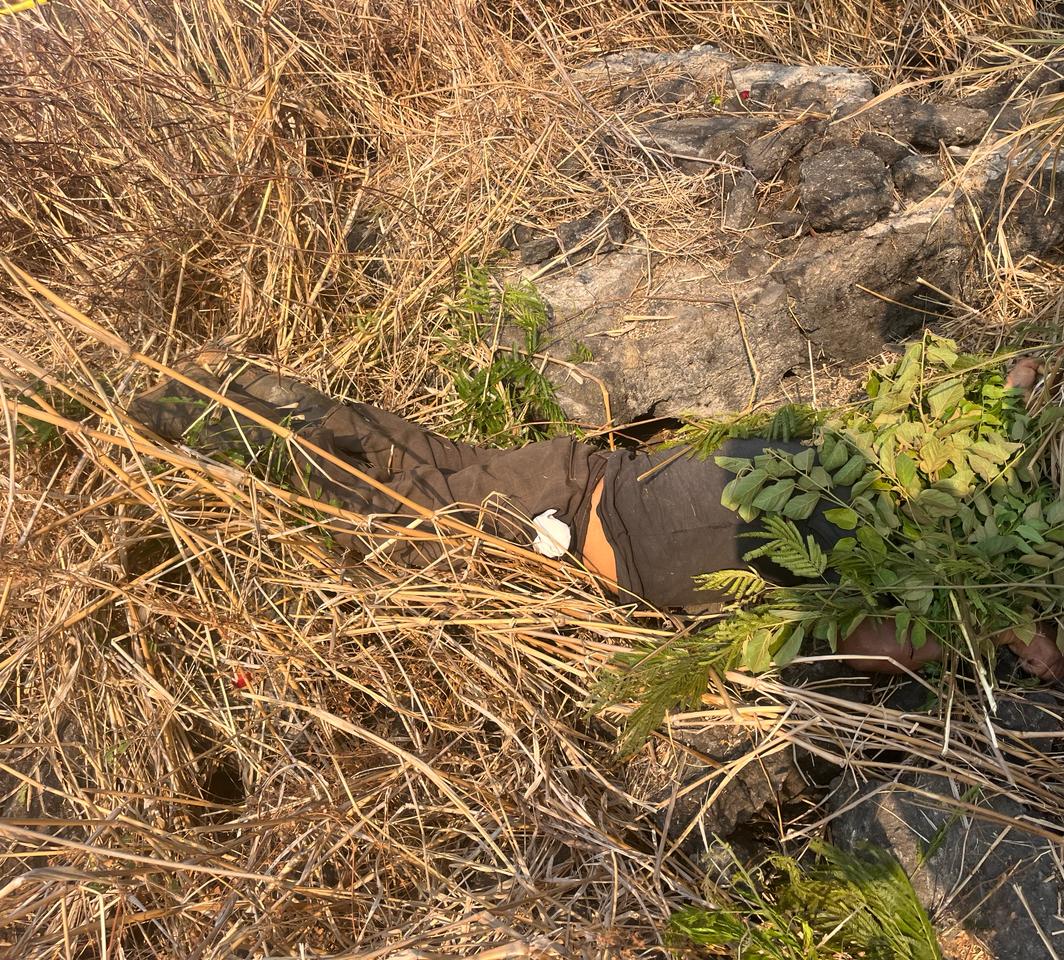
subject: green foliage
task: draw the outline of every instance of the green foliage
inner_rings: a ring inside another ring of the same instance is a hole
[[[594,359],[592,350],[584,343],[577,341],[572,347],[567,360],[571,363],[577,363],[588,362]]]
[[[801,643],[806,627],[801,620],[788,621],[780,617],[767,617],[753,609],[740,609],[741,605],[758,596],[758,587],[764,590],[765,581],[748,580],[745,589],[742,578],[751,576],[745,571],[727,571],[733,576],[732,595],[743,599],[733,600],[733,615],[711,622],[705,629],[672,639],[663,645],[639,647],[618,656],[611,671],[601,676],[596,689],[596,708],[607,704],[639,700],[639,704],[628,718],[621,744],[623,754],[637,749],[660,723],[668,710],[677,705],[692,707],[698,704],[713,672],[719,674],[741,667],[755,671],[767,670],[774,661],[784,661],[795,654],[787,649]],[[719,574],[704,578],[711,584]]]
[[[769,448],[755,458],[717,457],[716,464],[735,475],[723,490],[722,503],[761,528],[747,536],[757,542],[743,557],[747,562],[766,559],[792,573],[799,581],[790,587],[743,579],[749,571],[724,571],[699,579],[703,588],[725,594],[730,602],[723,619],[704,630],[702,644],[714,651],[710,668],[704,658],[685,665],[685,698],[708,669],[741,668],[755,672],[787,664],[810,639],[827,643],[832,649],[868,618],[894,621],[897,637],[920,648],[931,638],[973,664],[988,689],[996,635],[1009,627],[1030,635],[1036,621],[1064,623],[1064,506],[1055,487],[1043,479],[1034,454],[1062,412],[1051,406],[1035,419],[1026,412],[1020,392],[1006,388],[999,364],[961,354],[952,343],[929,334],[909,347],[899,362],[876,370],[867,381],[867,401],[827,418],[801,452]],[[656,655],[618,664],[625,681],[617,687],[640,702],[636,731],[649,731],[679,699],[669,700],[670,646]],[[803,524],[815,516],[817,529],[837,529],[834,536],[821,542]],[[705,446],[729,434],[730,428],[704,431]]]
[[[787,404],[774,411],[764,411],[739,415],[725,419],[703,418],[689,418],[669,442],[668,446],[688,446],[694,455],[702,459],[707,458],[728,440],[760,437],[771,440],[784,441],[807,439],[811,436],[822,415],[811,407],[800,404]]]
[[[793,619],[796,610],[822,613],[812,621],[812,635],[835,640],[855,628],[856,616],[892,617],[910,630],[917,647],[931,637],[967,656],[993,656],[992,635],[1006,628],[1064,614],[1058,570],[1064,551],[1064,508],[1054,488],[1040,479],[1038,464],[1024,452],[1037,448],[1040,426],[1026,413],[1018,392],[1007,389],[998,368],[959,353],[951,342],[928,334],[895,364],[875,371],[867,381],[868,401],[825,422],[812,446],[795,455],[777,449],[749,460],[718,458],[718,464],[736,475],[725,489],[722,502],[748,520],[761,519],[766,532],[751,534],[765,543],[743,556],[748,561],[765,556],[801,578],[820,581],[803,590],[768,590],[760,613]],[[824,564],[812,549],[814,540],[783,524],[806,519],[817,509],[840,533]]]
[[[723,902],[716,910],[690,906],[671,915],[669,927],[674,946],[686,943],[729,951],[732,956],[760,960],[837,960],[840,954],[872,960],[941,960],[941,952],[930,921],[902,867],[887,853],[870,846],[853,855],[821,843],[812,845],[818,861],[807,865],[785,856],[771,857],[762,867],[750,872],[738,864],[728,892],[717,890],[713,899]]]
[[[451,305],[449,321],[454,335],[444,340],[447,347],[443,360],[450,371],[460,403],[451,434],[456,438],[500,446],[516,446],[557,435],[565,418],[550,384],[533,356],[543,348],[542,333],[547,317],[545,305],[530,284],[496,290],[488,268],[469,268],[460,292]],[[483,343],[504,327],[518,328],[524,335],[523,347],[497,348],[485,362]]]
[[[15,442],[17,446],[29,448],[42,456],[58,453],[69,439],[66,431],[50,423],[27,416],[19,418],[15,425]],[[80,402],[66,394],[49,388],[42,381],[35,381],[18,399],[24,404],[44,409],[40,402],[34,400],[37,395],[59,415],[69,420],[83,421],[91,412]]]
[[[749,537],[766,540],[763,545],[745,554],[743,559],[750,561],[762,556],[770,556],[774,562],[799,577],[814,578],[822,576],[827,566],[827,557],[812,534],[804,536],[794,523],[777,515],[768,515],[765,519],[765,531],[751,533]]]

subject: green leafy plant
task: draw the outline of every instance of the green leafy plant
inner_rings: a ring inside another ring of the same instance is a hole
[[[1037,622],[1064,622],[1064,506],[1054,485],[1042,479],[1037,457],[1041,439],[1062,413],[1051,406],[1034,418],[1027,413],[1020,392],[1006,387],[999,363],[960,353],[952,342],[928,334],[894,363],[869,376],[866,400],[823,420],[809,445],[797,452],[769,447],[755,458],[717,457],[717,464],[735,476],[723,490],[722,503],[757,526],[744,559],[755,563],[766,560],[787,571],[795,582],[781,586],[744,571],[723,571],[701,578],[701,585],[724,599],[724,616],[678,646],[631,652],[602,687],[605,698],[641,700],[628,731],[630,745],[652,729],[670,707],[698,697],[711,672],[740,668],[758,672],[789,663],[810,639],[826,642],[832,649],[867,619],[892,620],[899,640],[909,639],[917,649],[932,639],[974,664],[988,690],[995,636],[1008,628],[1030,638]],[[706,431],[708,445],[729,431]]]
[[[455,335],[446,339],[445,365],[449,368],[460,403],[452,434],[457,438],[512,447],[557,435],[565,418],[555,396],[553,387],[538,365],[534,356],[543,349],[543,331],[547,318],[545,305],[530,284],[495,289],[488,268],[467,269],[464,285],[450,307],[450,323]],[[496,349],[485,359],[485,336],[505,327],[515,327],[523,333],[523,345]]]
[[[592,350],[584,343],[579,341],[573,344],[568,357],[568,361],[572,363],[579,363],[592,361],[594,357]]]
[[[48,422],[27,417],[19,417],[15,425],[15,445],[32,449],[40,455],[57,454],[69,440],[67,432]],[[90,412],[82,403],[67,394],[48,387],[38,379],[20,397],[21,402],[43,409],[49,407],[67,420],[84,421]]]
[[[688,418],[665,446],[681,446],[689,448],[693,455],[704,459],[714,452],[727,440],[760,437],[771,440],[788,441],[809,438],[824,415],[806,404],[786,404],[774,411],[761,411],[721,418]]]
[[[685,943],[725,950],[749,960],[837,960],[841,957],[860,957],[869,960],[940,960],[941,952],[932,926],[903,868],[888,854],[869,845],[853,855],[824,843],[814,843],[815,861],[807,864],[785,856],[772,856],[760,867],[750,871],[737,862],[728,891],[714,890],[712,898],[722,904],[716,908],[690,907],[679,910],[670,917],[669,929],[674,946]]]

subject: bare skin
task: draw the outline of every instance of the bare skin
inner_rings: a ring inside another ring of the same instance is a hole
[[[897,640],[895,622],[890,619],[876,622],[866,621],[838,645],[838,651],[853,668],[861,671],[898,674],[917,670],[926,663],[941,660],[943,652],[938,641],[928,640],[918,651],[908,639],[901,643]],[[1030,644],[1025,643],[1011,630],[1005,631],[996,638],[997,645],[1008,645],[1017,656],[1026,671],[1046,681],[1064,681],[1064,657],[1057,648],[1055,641],[1044,629],[1038,628]],[[605,482],[600,480],[593,491],[589,521],[581,557],[586,567],[609,583],[615,584],[617,576],[616,557],[603,529],[597,510]],[[1029,396],[1042,370],[1042,363],[1034,358],[1021,358],[1011,369],[1006,380],[1007,386],[1024,391],[1025,400]]]
[[[617,580],[616,558],[612,547],[606,537],[598,511],[598,507],[604,488],[604,478],[595,487],[592,494],[590,514],[582,552],[582,560],[587,569],[614,585]]]
[[[877,622],[865,621],[848,637],[838,644],[838,652],[854,670],[873,673],[899,674],[917,671],[925,664],[941,660],[943,652],[939,642],[929,639],[920,649],[915,649],[909,639],[899,644],[894,620],[888,619]],[[1045,628],[1038,627],[1030,643],[1024,643],[1010,628],[994,638],[998,646],[1007,645],[1016,655],[1025,671],[1045,681],[1064,681],[1064,657],[1057,648],[1055,641]]]

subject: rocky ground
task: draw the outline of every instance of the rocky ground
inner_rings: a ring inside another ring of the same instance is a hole
[[[1049,175],[1004,179],[1035,167],[1008,139],[1033,95],[1055,89],[1028,69],[1032,30],[1060,28],[1059,5],[1014,0],[772,4],[684,2],[338,4],[330,0],[237,4],[52,0],[1,16],[0,255],[1,422],[0,609],[3,757],[0,773],[0,955],[112,957],[673,958],[664,934],[675,909],[711,904],[718,836],[751,859],[825,835],[846,847],[868,838],[894,851],[913,878],[955,960],[1060,955],[1061,694],[1012,688],[993,717],[971,688],[943,708],[924,686],[795,669],[782,678],[731,675],[630,759],[615,751],[626,704],[588,713],[619,652],[681,638],[694,621],[623,608],[576,570],[478,542],[456,544],[453,565],[340,569],[314,514],[250,473],[146,440],[131,449],[127,402],[177,359],[220,337],[337,397],[371,402],[436,429],[494,442],[462,422],[456,367],[489,368],[499,354],[467,330],[498,305],[460,303],[470,275],[508,246],[507,278],[531,280],[551,308],[544,363],[569,417],[600,427],[611,420],[737,410],[790,393],[811,368],[820,401],[879,350],[984,293],[983,274],[1008,270],[1061,237]]]
[[[533,281],[553,312],[550,355],[567,363],[547,366],[567,413],[578,422],[603,421],[602,381],[609,393],[615,423],[642,417],[741,410],[778,392],[781,379],[820,363],[856,366],[964,302],[976,276],[999,260],[1044,252],[1064,237],[1064,219],[1047,213],[1047,199],[1061,184],[1044,166],[1025,181],[1015,173],[1036,169],[1010,136],[1019,123],[1018,97],[1047,85],[1037,76],[1022,89],[1007,83],[963,101],[930,103],[903,95],[884,97],[861,72],[840,68],[746,63],[709,46],[675,54],[621,53],[574,71],[570,80],[602,117],[602,139],[641,157],[649,173],[676,168],[691,176],[718,175],[720,193],[703,209],[712,257],[659,256],[620,210],[600,206],[564,223],[516,225],[510,241],[523,266],[509,275]],[[628,121],[611,120],[611,107],[625,110]]]

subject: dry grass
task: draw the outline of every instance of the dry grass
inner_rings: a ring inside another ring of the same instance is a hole
[[[459,264],[485,260],[513,220],[592,204],[625,209],[654,249],[698,249],[691,218],[717,187],[711,179],[647,173],[630,144],[604,140],[599,111],[565,81],[568,69],[603,51],[634,45],[668,49],[713,40],[749,56],[859,64],[886,82],[984,85],[1019,56],[1006,44],[1058,24],[1032,2],[875,2],[594,4],[259,2],[114,3],[74,0],[0,18],[0,247],[13,269],[0,275],[3,498],[0,502],[0,786],[3,792],[0,954],[12,957],[541,957],[660,956],[659,922],[679,900],[699,896],[699,868],[661,843],[653,811],[626,793],[608,719],[589,721],[584,708],[592,676],[619,646],[667,634],[676,626],[614,607],[582,573],[481,540],[440,517],[452,554],[427,572],[339,568],[320,537],[319,513],[269,484],[156,444],[122,416],[123,404],[154,375],[135,353],[165,364],[222,334],[341,397],[355,396],[440,426],[455,406],[437,345]],[[966,745],[950,766],[965,783],[1001,783],[978,716],[915,731],[887,712],[862,724],[828,700],[759,681],[744,722],[856,763],[857,746],[903,736],[915,755],[937,759],[944,735]],[[1011,743],[1007,769],[1029,764],[1009,789],[1060,815],[1059,766]],[[60,436],[46,445],[13,445],[16,414],[33,393]],[[1049,307],[1060,287],[1034,293],[1012,276],[1028,313]]]

